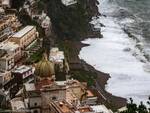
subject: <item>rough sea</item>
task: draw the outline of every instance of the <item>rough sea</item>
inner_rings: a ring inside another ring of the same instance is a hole
[[[84,46],[80,52],[79,57],[96,68],[96,69],[110,74],[111,78],[107,81],[106,90],[114,95],[123,97],[128,99],[133,98],[135,103],[140,103],[140,101],[147,101],[150,94],[150,62],[149,64],[150,58],[150,0],[98,0],[100,4],[98,6],[99,12],[103,15],[98,17],[94,17],[90,24],[94,24],[95,28],[100,29],[101,27],[101,32],[104,37],[100,39],[96,37],[93,39],[90,38],[86,40],[82,41],[83,43],[90,44],[90,46],[85,47]],[[101,26],[102,23],[105,26]]]

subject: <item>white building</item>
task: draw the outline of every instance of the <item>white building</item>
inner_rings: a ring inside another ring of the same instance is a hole
[[[34,42],[37,38],[38,37],[38,33],[35,26],[31,26],[29,25],[25,27],[13,35],[10,39],[11,42],[15,42],[17,44],[23,49],[24,49]]]
[[[48,29],[51,25],[51,21],[49,17],[47,15],[44,20],[43,20],[41,24],[42,28]]]
[[[25,108],[26,108],[24,103],[22,99],[23,98],[17,97],[19,98],[15,98],[11,100],[11,105],[12,111],[22,113],[27,113],[25,112]]]
[[[13,71],[14,73],[24,74],[24,77],[23,78],[25,78],[27,75],[33,74],[33,72],[32,72],[32,67],[29,66],[26,66],[26,65],[22,65],[16,68],[16,69],[14,69],[14,71]],[[28,74],[26,75],[26,72],[28,72]],[[25,74],[24,73],[25,73]]]
[[[61,0],[63,4],[67,6],[72,5],[77,3],[77,0]]]
[[[19,45],[14,43],[15,42],[10,42],[8,41],[0,44],[0,49],[7,51],[7,54],[14,57],[14,61],[17,62],[22,56],[22,54],[21,49]]]
[[[12,74],[14,77],[16,81],[17,83],[17,81],[21,81],[22,84],[31,81],[29,80],[33,80],[33,74],[34,72],[32,67],[30,66],[23,65],[19,67],[14,69],[12,72]]]
[[[20,46],[17,44],[16,44],[13,42],[6,41],[6,42],[1,43],[0,46],[1,53],[3,52],[5,53],[1,54],[0,59],[0,70],[6,71],[10,70],[15,66],[15,62],[17,62],[22,56],[22,54]]]
[[[49,60],[53,62],[54,62],[54,63],[59,65],[60,69],[63,69],[64,65],[63,62],[64,64],[64,58],[65,60],[64,53],[63,51],[58,51],[60,50],[56,47],[57,48],[52,48],[50,51]]]
[[[96,105],[94,106],[90,106],[93,110],[95,113],[114,113],[109,109],[105,107],[107,106],[103,105]]]
[[[0,0],[0,5],[5,8],[8,8],[6,7],[10,8],[10,0]]]

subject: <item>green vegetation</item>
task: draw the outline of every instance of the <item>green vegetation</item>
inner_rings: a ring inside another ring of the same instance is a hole
[[[73,52],[77,51],[74,49],[76,49],[73,44],[72,42],[65,40],[67,41],[59,40],[58,39],[57,46],[64,51],[65,55],[65,56],[68,60],[70,56],[71,58],[71,56],[76,53]],[[74,55],[74,57],[75,57],[75,56]]]
[[[42,59],[43,51],[41,48],[40,50],[39,50],[31,55],[29,55],[31,56],[27,59],[26,64],[32,64],[37,62],[41,60]]]
[[[51,18],[51,20],[53,24],[53,28],[55,32],[61,40],[62,38],[65,39],[77,40],[81,39],[79,38],[86,35],[85,34],[88,32],[89,26],[89,12],[87,12],[87,0],[78,0],[78,3],[67,7],[61,3],[61,0],[43,0],[45,1],[39,1],[44,3],[39,3],[41,4],[48,3],[44,5],[48,6],[47,7],[47,8],[48,14]]]
[[[65,81],[66,79],[66,73],[62,72],[58,72],[56,70],[55,74],[55,77],[56,81]]]
[[[18,10],[19,10],[20,7],[22,7],[25,1],[26,0],[12,0],[12,8],[14,8]]]
[[[94,82],[96,78],[96,74],[95,73],[83,70],[73,70],[75,71],[71,71],[71,75],[73,75],[70,77],[78,80],[81,82],[87,82],[88,86],[90,86],[94,85]]]
[[[143,103],[142,101],[140,105],[136,105],[135,102],[134,104],[132,98],[130,98],[130,103],[127,104],[127,110],[119,113],[150,113],[150,108],[147,108]],[[150,105],[150,99],[149,97],[149,101],[146,103]]]
[[[45,34],[43,29],[40,25],[39,23],[38,23],[29,16],[27,12],[23,9],[18,13],[18,15],[20,22],[24,25],[22,26],[32,25],[36,26],[37,31],[38,31],[40,36],[38,37],[45,37]]]
[[[96,78],[97,74],[93,72],[87,71],[83,68],[82,69],[72,70],[71,69],[70,75],[71,73],[71,78],[77,79],[78,80],[82,82],[87,82],[88,86],[90,86],[94,85],[94,82]],[[73,59],[74,61],[74,59],[78,61],[80,61],[80,60],[77,55],[78,55],[78,51],[73,42],[69,41],[65,40],[67,41],[59,41],[58,43],[58,47],[62,49],[63,49],[63,50],[65,53],[66,58],[69,59]],[[83,64],[78,64],[81,65]]]

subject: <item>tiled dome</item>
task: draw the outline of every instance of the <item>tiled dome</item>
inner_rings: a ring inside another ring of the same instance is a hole
[[[48,61],[46,53],[45,55],[44,53],[43,58],[40,62],[36,64],[35,69],[35,75],[41,77],[41,78],[44,77],[52,77],[55,73],[54,68],[54,64],[52,62]]]

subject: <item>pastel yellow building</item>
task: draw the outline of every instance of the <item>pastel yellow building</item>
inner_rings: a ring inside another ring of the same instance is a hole
[[[38,33],[35,26],[30,26],[31,25],[24,27],[24,28],[13,35],[10,39],[10,41],[14,42],[19,45],[22,49],[24,49],[34,42],[37,38],[38,37]]]
[[[14,66],[15,65],[14,60],[14,56],[7,54],[6,50],[4,53],[0,55],[0,70],[4,71],[8,71],[12,69]],[[2,53],[2,49],[0,52]]]
[[[20,28],[22,24],[20,23],[16,15],[14,14],[5,14],[5,13],[4,11],[1,15],[0,22],[0,42],[2,42],[9,38],[10,36]],[[0,9],[0,14],[1,12],[1,11],[4,9]]]

